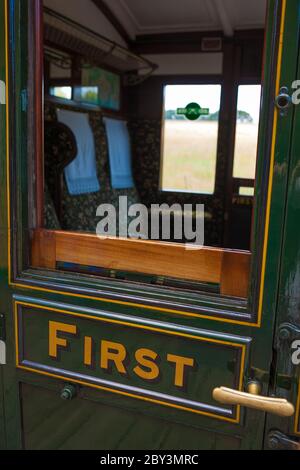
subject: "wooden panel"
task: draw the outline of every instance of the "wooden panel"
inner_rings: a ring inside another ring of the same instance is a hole
[[[221,294],[226,295],[237,297],[242,297],[246,298],[248,296],[249,280],[250,271],[251,255],[249,252],[244,252],[224,251],[221,278]]]
[[[116,270],[155,275],[171,277],[181,279],[219,284],[222,295],[241,297],[247,297],[251,256],[250,252],[243,252],[231,251],[207,247],[200,249],[188,249],[183,245],[179,244],[115,238],[105,239],[98,238],[96,235],[70,232],[37,230],[34,234],[32,252],[32,266],[42,268],[55,269],[57,262],[65,262]]]
[[[123,270],[193,280],[200,280],[204,282],[219,283],[223,254],[222,250],[206,248],[199,250],[187,250],[184,245],[137,240],[123,239],[101,239],[94,235],[60,232],[56,232],[56,261],[65,261],[117,270]]]
[[[33,237],[31,257],[32,259],[32,264],[34,267],[38,267],[50,269],[56,269],[56,239],[55,232],[48,231],[42,230],[38,230],[34,232]]]

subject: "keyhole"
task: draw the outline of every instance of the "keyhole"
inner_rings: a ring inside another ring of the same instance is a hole
[[[282,87],[280,90],[279,94],[276,99],[276,105],[277,107],[280,111],[280,115],[282,116],[286,116],[292,101],[290,95],[289,96],[289,91],[287,87]]]
[[[290,97],[287,95],[283,95],[278,97],[278,102],[277,100],[278,107],[283,109],[289,106],[290,101]]]

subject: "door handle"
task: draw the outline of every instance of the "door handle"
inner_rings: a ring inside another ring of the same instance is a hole
[[[249,393],[242,392],[224,387],[215,388],[213,392],[213,398],[218,402],[223,404],[234,405],[239,405],[277,415],[283,417],[290,417],[294,415],[295,411],[294,405],[285,399],[279,398],[266,397]]]

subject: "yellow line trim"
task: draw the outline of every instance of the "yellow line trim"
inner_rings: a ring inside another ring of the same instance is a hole
[[[266,216],[266,221],[262,265],[261,282],[259,298],[258,323],[246,322],[243,321],[193,313],[158,307],[123,301],[113,300],[85,295],[36,287],[25,284],[20,284],[12,282],[11,261],[11,236],[10,215],[11,211],[10,202],[10,184],[9,177],[10,173],[9,156],[9,136],[8,75],[8,19],[7,2],[5,2],[5,19],[6,41],[6,85],[7,103],[6,107],[7,139],[7,177],[8,221],[8,284],[13,288],[28,289],[28,290],[48,293],[81,298],[115,304],[147,309],[148,310],[187,316],[192,317],[206,319],[219,322],[248,326],[255,328],[261,327],[262,320],[266,266],[270,219],[271,201],[272,197],[273,179],[273,172],[275,157],[276,137],[278,121],[277,110],[274,113],[274,118],[269,182]],[[282,61],[283,43],[283,38],[285,27],[285,21],[287,0],[283,0],[280,37],[277,68],[276,88],[278,91],[280,82]]]
[[[19,362],[19,342],[18,319],[18,307],[36,308],[40,310],[53,312],[80,318],[87,319],[126,326],[133,328],[146,330],[159,333],[171,335],[177,337],[182,337],[190,339],[237,348],[242,350],[240,367],[239,390],[242,391],[246,358],[246,345],[242,344],[198,336],[185,333],[171,331],[149,326],[134,324],[134,323],[97,317],[93,316],[55,308],[33,304],[25,302],[15,301],[14,306],[15,331],[16,345],[16,367],[30,372],[52,377],[59,379],[66,380],[64,376],[41,371],[23,366]],[[182,406],[169,403],[154,399],[116,390],[82,381],[76,380],[72,378],[71,381],[82,385],[103,390],[133,398],[158,404],[202,415],[237,424],[240,422],[240,406],[237,407],[237,417],[234,419],[223,417],[219,415]]]

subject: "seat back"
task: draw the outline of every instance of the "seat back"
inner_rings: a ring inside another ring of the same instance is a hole
[[[54,103],[49,101],[45,105],[45,122],[57,122],[56,110],[59,108],[80,112],[87,112],[95,141],[97,173],[100,184],[100,191],[95,193],[73,196],[69,194],[64,177],[63,179],[61,197],[61,225],[63,230],[90,232],[95,233],[96,227],[99,220],[96,216],[97,207],[101,204],[112,204],[116,209],[118,208],[119,196],[127,196],[129,205],[135,204],[140,202],[139,194],[136,188],[116,190],[111,187],[109,164],[109,158],[106,132],[101,111],[97,110],[89,110],[85,111],[80,107]]]
[[[54,204],[47,185],[45,185],[44,204],[44,227],[48,230],[60,230],[61,228],[60,224]]]

